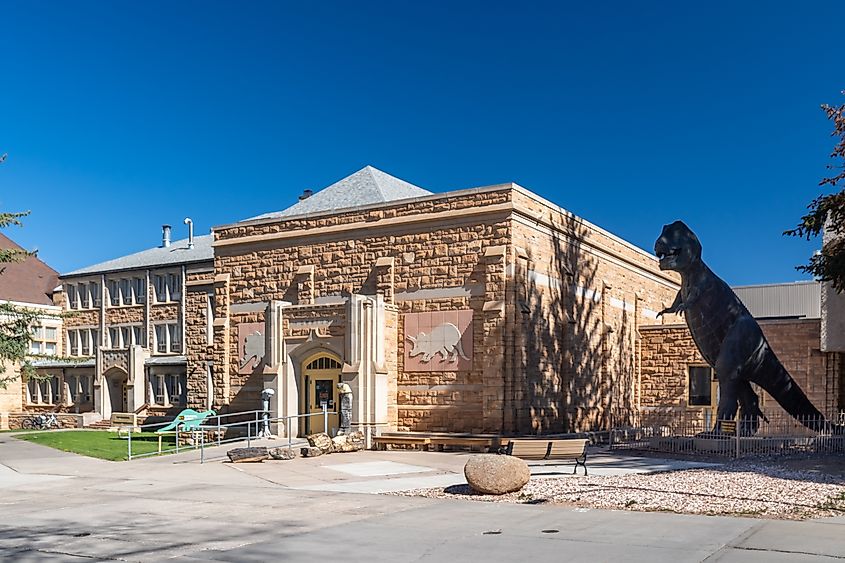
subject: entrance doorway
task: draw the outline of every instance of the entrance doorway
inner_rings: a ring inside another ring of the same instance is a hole
[[[120,370],[114,369],[105,374],[110,402],[111,412],[123,413],[128,411],[128,388],[127,383],[128,377],[126,373]]]
[[[339,403],[337,391],[342,366],[340,362],[335,356],[323,352],[309,358],[302,364],[300,388],[303,392],[300,395],[300,412],[313,415],[305,418],[304,423],[299,427],[304,428],[304,434],[323,432],[326,428],[330,434],[338,425],[338,415]],[[325,417],[321,414],[325,403],[327,413]]]

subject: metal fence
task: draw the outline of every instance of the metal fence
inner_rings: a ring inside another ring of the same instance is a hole
[[[768,422],[761,420],[756,428],[750,422],[738,420],[716,420],[703,413],[669,411],[640,413],[635,417],[636,423],[629,426],[615,428],[610,431],[609,440],[611,449],[623,449],[642,450],[696,456],[742,457],[807,453],[845,454],[845,411],[832,418],[804,419],[803,424],[785,413],[768,416]]]
[[[180,452],[192,449],[200,449],[200,463],[205,462],[205,448],[229,443],[246,442],[246,446],[250,447],[253,440],[268,437],[273,426],[277,428],[278,434],[287,434],[287,447],[293,447],[292,421],[323,415],[324,425],[323,431],[328,433],[328,413],[325,406],[320,412],[280,417],[270,417],[269,411],[260,410],[244,411],[203,417],[201,424],[192,427],[191,423],[196,423],[199,418],[184,418],[173,430],[161,431],[165,427],[171,425],[173,421],[122,427],[118,429],[118,435],[127,441],[127,460]],[[139,440],[150,441],[150,437],[157,440],[157,449],[149,452],[139,452],[137,446]],[[133,440],[136,446],[133,452]]]

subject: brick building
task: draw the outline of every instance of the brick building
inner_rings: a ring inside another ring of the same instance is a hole
[[[786,369],[816,407],[827,417],[835,420],[845,408],[845,368],[843,351],[822,340],[822,320],[838,316],[842,312],[823,305],[822,295],[826,288],[820,283],[811,281],[787,284],[775,284],[734,288],[736,293],[759,323],[771,347]],[[686,326],[680,317],[672,316],[667,319],[667,324],[642,327],[639,379],[635,398],[637,411],[643,414],[645,420],[673,413],[700,418],[708,427],[714,419],[719,393],[716,377],[699,353]],[[754,386],[761,397],[761,405],[765,414],[772,419],[789,418],[784,410],[767,394]]]
[[[29,354],[29,361],[35,361],[40,357],[58,356],[62,353],[61,340],[62,324],[61,309],[54,301],[54,292],[59,284],[58,273],[35,256],[28,256],[24,260],[0,265],[0,301],[21,308],[38,311],[37,325],[33,326]],[[21,376],[21,367],[19,363],[4,366],[4,371],[0,376],[6,385],[0,387],[0,430],[9,426],[9,417],[22,413],[31,405],[40,405],[60,394],[60,388],[48,381],[24,381]],[[4,235],[0,233],[0,249],[23,251],[19,245]]]

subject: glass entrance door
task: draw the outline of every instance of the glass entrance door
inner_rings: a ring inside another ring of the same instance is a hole
[[[304,384],[302,388],[305,392],[301,406],[303,413],[313,415],[306,418],[303,426],[306,434],[322,432],[327,428],[329,435],[333,434],[338,426],[338,420],[339,404],[337,392],[337,385],[340,380],[341,363],[329,355],[322,355],[311,359],[304,364],[303,373]],[[326,417],[322,414],[324,404],[327,412]]]

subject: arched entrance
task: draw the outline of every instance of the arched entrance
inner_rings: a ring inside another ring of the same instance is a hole
[[[128,378],[128,374],[120,369],[112,368],[105,373],[106,388],[108,393],[109,403],[112,413],[116,412],[123,413],[128,411],[128,388],[127,384]]]
[[[320,413],[305,418],[300,427],[302,435],[320,432],[327,428],[330,434],[338,425],[338,415],[339,403],[337,393],[337,385],[340,379],[342,365],[338,356],[322,351],[309,357],[302,364],[299,388],[302,391],[299,396],[300,403],[299,408],[300,412],[304,414]],[[322,414],[324,402],[327,410],[326,418]]]

